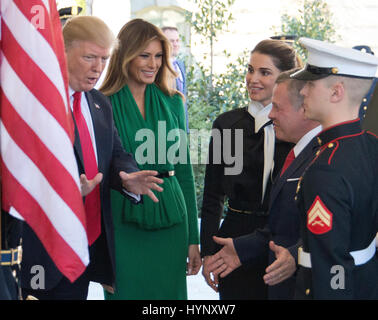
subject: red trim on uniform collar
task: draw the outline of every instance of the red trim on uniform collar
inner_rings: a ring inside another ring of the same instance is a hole
[[[347,138],[354,137],[360,135],[361,135],[365,132],[362,131],[361,132],[354,134],[343,136],[338,137],[331,141],[326,144],[328,145],[330,143],[335,142],[342,139]]]
[[[316,161],[319,157],[327,148],[330,143],[335,143],[336,145],[329,158],[328,159],[328,163],[330,166],[333,157],[336,151],[339,147],[339,143],[338,141],[342,139],[349,138],[361,135],[365,132],[363,131],[360,132],[355,134],[344,136],[338,137],[320,146],[319,151],[320,151],[314,158],[310,164],[310,167],[313,163],[317,162]]]
[[[319,136],[323,133],[335,127],[336,127],[347,124],[354,123],[360,121],[360,118],[357,118],[357,119],[345,121],[346,122],[341,122],[331,126],[324,129],[319,133],[318,134],[317,136]]]
[[[328,160],[328,165],[330,165],[333,157],[335,153],[339,146],[339,141],[338,143],[337,139],[334,141],[336,145],[333,150]]]

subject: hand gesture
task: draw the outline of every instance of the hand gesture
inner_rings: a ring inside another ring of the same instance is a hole
[[[80,181],[81,193],[83,197],[87,196],[98,184],[102,181],[103,175],[102,173],[97,173],[97,174],[93,179],[89,180],[87,178],[85,174],[81,174],[80,177]]]
[[[214,273],[214,275],[218,275],[223,278],[227,276],[230,273],[237,268],[241,266],[241,262],[237,253],[234,246],[232,238],[221,238],[214,236],[213,238],[215,242],[223,246],[223,248],[214,255],[212,256],[209,267],[209,271]]]
[[[218,279],[219,278],[215,279],[214,278],[209,270],[209,261],[212,261],[209,259],[213,256],[205,256],[203,259],[203,263],[202,274],[205,279],[206,283],[216,292],[218,292],[218,283],[219,283]]]
[[[153,190],[160,192],[164,189],[157,185],[164,183],[163,179],[158,179],[160,178],[155,177],[158,173],[157,171],[147,170],[142,170],[144,171],[139,171],[131,173],[127,173],[123,171],[120,171],[119,175],[122,181],[123,187],[129,192],[136,194],[149,196],[154,202],[158,202],[157,198],[152,191]]]
[[[223,278],[225,277],[237,268],[241,266],[241,263],[234,246],[232,238],[220,238],[214,236],[213,238],[216,243],[223,245],[222,249],[212,256],[209,256],[204,262],[204,268],[203,273],[206,280],[210,287],[212,287],[215,291],[214,287],[217,287],[219,282],[219,276]],[[214,275],[212,280],[210,274]]]
[[[270,241],[269,244],[270,249],[275,253],[276,259],[271,265],[266,268],[266,273],[263,278],[267,285],[272,286],[282,282],[292,276],[296,270],[296,265],[294,257],[290,253],[286,248],[277,245],[272,241]]]

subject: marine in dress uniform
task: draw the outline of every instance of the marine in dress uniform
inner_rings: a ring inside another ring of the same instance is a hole
[[[335,111],[326,111],[334,107],[328,98],[328,91],[326,84],[320,87],[319,83],[329,76],[346,77],[360,83],[358,79],[373,79],[378,65],[378,59],[371,55],[351,49],[342,48],[335,45],[311,39],[301,38],[300,42],[309,50],[308,63],[305,68],[293,75],[295,78],[309,81],[302,91],[305,97],[304,103],[309,112],[309,116],[318,119],[325,129],[317,136],[319,147],[317,155],[305,172],[298,184],[296,198],[301,214],[301,236],[303,244],[298,251],[298,260],[299,268],[297,273],[296,298],[301,299],[378,299],[378,260],[376,255],[375,238],[377,232],[378,172],[378,140],[375,135],[361,130],[360,118],[344,117],[342,122],[334,121],[334,125],[324,125],[329,115],[335,116]],[[348,95],[353,95],[355,90],[346,89],[341,80],[337,84],[346,91],[344,96],[339,95],[336,99],[348,99],[346,103],[352,102]],[[326,102],[328,109],[321,109],[321,105],[317,102],[317,110],[310,106],[321,99]],[[338,104],[337,113],[342,112],[345,105]],[[312,92],[312,97],[317,96],[317,100],[311,100],[309,96]],[[316,91],[308,92],[314,86],[318,86]],[[355,109],[357,116],[359,105],[356,104]]]

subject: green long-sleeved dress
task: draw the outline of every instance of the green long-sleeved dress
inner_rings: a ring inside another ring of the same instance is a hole
[[[155,203],[148,197],[144,195],[142,204],[135,205],[117,192],[112,192],[112,207],[115,236],[116,264],[116,289],[114,294],[105,293],[105,299],[187,299],[186,274],[186,264],[189,244],[199,244],[198,217],[193,176],[187,140],[184,109],[182,99],[179,95],[167,96],[154,84],[147,86],[145,94],[145,120],[142,116],[127,86],[123,87],[120,91],[110,97],[113,107],[113,114],[120,137],[126,150],[133,153],[140,169],[164,172],[174,170],[175,176],[164,178],[163,192],[154,192],[160,203]]]

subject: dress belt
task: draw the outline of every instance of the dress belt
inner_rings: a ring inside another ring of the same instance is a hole
[[[350,252],[350,253],[354,260],[355,265],[358,266],[366,263],[375,255],[376,249],[375,242],[375,238],[374,238],[370,245],[367,248]],[[312,268],[311,259],[311,254],[302,250],[304,249],[300,246],[298,249],[298,264],[304,267],[308,268]]]
[[[267,212],[263,211],[255,211],[243,210],[235,209],[229,206],[228,205],[228,210],[235,213],[246,214],[250,215],[263,216],[267,216],[268,214]]]
[[[170,171],[161,172],[160,171],[156,177],[159,178],[167,178],[171,177],[175,175],[175,171],[174,170],[170,170]]]

